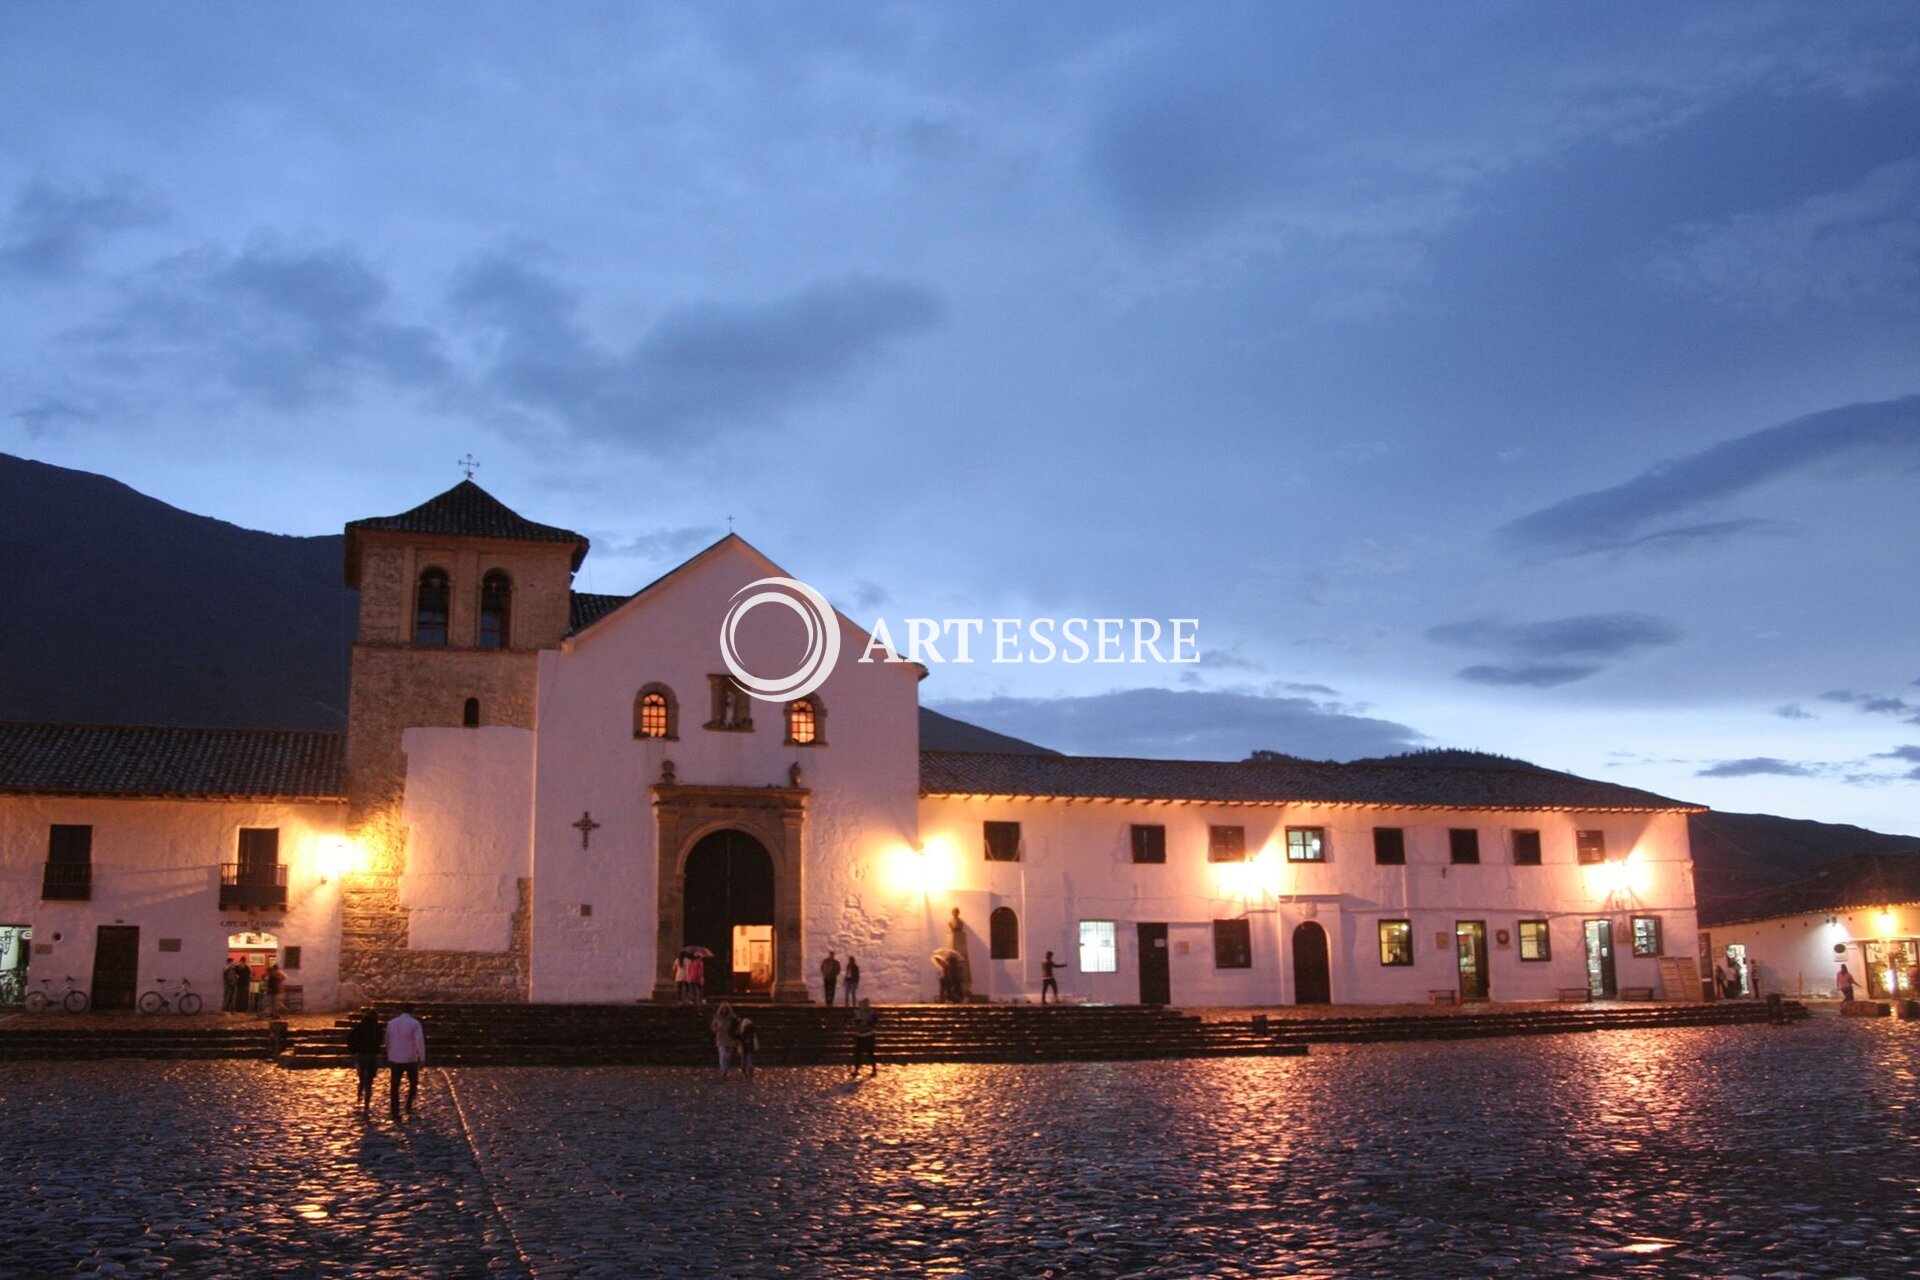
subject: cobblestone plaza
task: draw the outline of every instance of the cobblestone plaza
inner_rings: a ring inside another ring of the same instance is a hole
[[[0,1077],[0,1159],[9,1201],[0,1213],[0,1273],[225,1276],[1253,1276],[1654,1275],[1887,1277],[1920,1272],[1920,1132],[1914,1108],[1917,1035],[1910,1024],[1846,1022],[1827,1014],[1795,1027],[1704,1028],[1411,1045],[1318,1046],[1310,1058],[1128,1064],[900,1067],[854,1083],[833,1068],[767,1069],[751,1081],[669,1069],[429,1069],[413,1120],[360,1119],[345,1071],[287,1072],[259,1062],[10,1063]]]

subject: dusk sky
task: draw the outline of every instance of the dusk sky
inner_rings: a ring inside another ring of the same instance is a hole
[[[103,5],[9,5],[0,55],[0,451],[105,474],[186,510],[277,533],[316,534],[414,506],[458,481],[469,451],[481,485],[529,518],[581,530],[595,545],[576,588],[627,593],[734,528],[853,617],[1197,617],[1199,666],[943,665],[921,686],[927,705],[1070,752],[1238,759],[1256,747],[1336,759],[1430,746],[1477,747],[1718,807],[1920,831],[1920,9],[1910,4],[1725,5]]]

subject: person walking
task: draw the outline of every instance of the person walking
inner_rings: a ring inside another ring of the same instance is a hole
[[[749,1079],[754,1075],[758,1048],[758,1030],[751,1017],[743,1015],[736,1018],[733,1030],[735,1039],[738,1045],[738,1056],[743,1075]]]
[[[720,1078],[724,1079],[728,1075],[740,1046],[736,1033],[736,1021],[731,1004],[723,1001],[717,1008],[708,1025],[715,1039]]]
[[[383,1041],[382,1030],[376,1014],[370,1009],[365,1011],[350,1025],[346,1039],[346,1047],[353,1058],[357,1077],[357,1099],[363,1118],[369,1114]]]
[[[822,979],[826,1006],[831,1007],[835,1004],[836,987],[842,966],[831,948],[819,966]]]
[[[1842,1001],[1849,1003],[1854,1000],[1855,981],[1847,965],[1843,963],[1840,967],[1836,980],[1837,987]]]
[[[383,1039],[385,1053],[389,1064],[390,1114],[395,1122],[401,1119],[401,1079],[407,1079],[406,1115],[411,1118],[418,1089],[419,1070],[427,1058],[423,1026],[413,1013],[412,1003],[403,1003],[399,1014],[387,1022]]]
[[[1055,972],[1061,967],[1053,958],[1053,952],[1049,950],[1045,954],[1042,964],[1043,980],[1041,994],[1042,1004],[1048,1003],[1047,997],[1050,990],[1054,998],[1052,1002],[1059,1003],[1059,990]]]
[[[860,969],[856,957],[851,954],[847,958],[844,974],[845,984],[845,1002],[848,1007],[852,1007],[856,1004],[857,992],[860,981]]]
[[[270,1019],[278,1016],[281,994],[284,988],[286,976],[277,961],[270,961],[264,979],[266,996],[265,1005],[266,1016]]]
[[[853,1054],[850,1078],[858,1076],[862,1061],[869,1065],[870,1075],[877,1075],[877,1059],[875,1055],[878,1014],[866,999],[861,999],[852,1019],[852,1032]]]

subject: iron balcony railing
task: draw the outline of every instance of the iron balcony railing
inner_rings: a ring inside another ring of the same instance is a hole
[[[287,902],[287,867],[282,864],[259,864],[225,863],[221,867],[220,909],[285,909]]]
[[[91,862],[62,862],[48,861],[44,866],[42,900],[68,900],[85,901],[91,898]]]

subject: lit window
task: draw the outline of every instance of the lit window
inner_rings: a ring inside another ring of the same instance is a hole
[[[1604,863],[1607,857],[1605,835],[1602,830],[1576,831],[1577,860],[1581,864],[1597,864]]]
[[[1519,958],[1523,961],[1547,961],[1551,958],[1549,921],[1536,919],[1518,921]]]
[[[816,700],[804,697],[787,704],[787,741],[789,745],[824,745],[824,711]]]
[[[1245,860],[1245,847],[1244,828],[1240,826],[1209,826],[1208,862],[1237,862]]]
[[[1540,831],[1533,829],[1517,829],[1512,832],[1512,858],[1514,865],[1542,865]]]
[[[483,649],[504,649],[510,646],[510,613],[512,589],[508,575],[501,570],[492,570],[485,575],[481,584],[479,646]]]
[[[1020,860],[1020,850],[1021,824],[1017,822],[995,821],[985,821],[983,825],[985,859],[989,861],[1016,862]]]
[[[1014,960],[1020,957],[1018,915],[1009,907],[998,907],[991,911],[989,921],[990,945],[990,957],[995,960]]]
[[[1080,922],[1080,971],[1087,973],[1111,973],[1117,971],[1117,934],[1116,923],[1112,921],[1086,920]]]
[[[420,574],[416,594],[416,614],[414,626],[414,643],[419,646],[436,647],[445,646],[448,642],[449,578],[443,570],[431,567]]]
[[[1245,919],[1217,920],[1213,922],[1215,967],[1219,969],[1243,969],[1252,968],[1250,922]]]
[[[1325,862],[1325,829],[1321,827],[1287,827],[1286,832],[1288,860],[1298,862]]]
[[[1453,864],[1478,864],[1480,860],[1479,833],[1477,829],[1450,829],[1449,836],[1450,859]]]
[[[1161,825],[1151,825],[1135,824],[1130,827],[1131,839],[1132,861],[1137,864],[1162,864],[1166,863],[1165,838],[1165,827]]]
[[[1400,828],[1376,827],[1373,832],[1375,859],[1377,865],[1404,865],[1406,861],[1404,830]]]
[[[1412,966],[1414,962],[1411,922],[1406,920],[1381,920],[1378,926],[1380,953],[1380,963],[1384,966]]]
[[[1661,921],[1656,917],[1635,916],[1631,920],[1634,955],[1642,958],[1662,955]]]
[[[671,740],[677,737],[677,707],[670,689],[661,684],[652,684],[642,688],[636,695],[634,711],[634,737]]]

